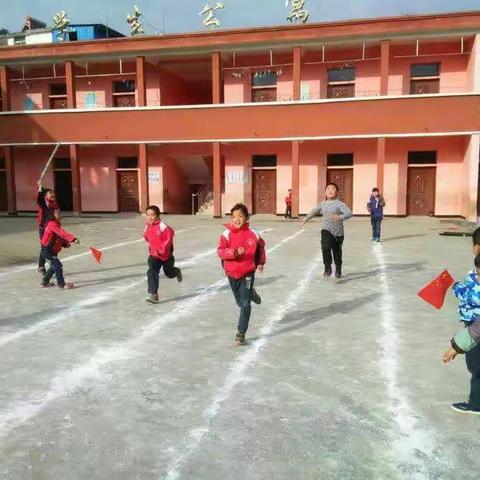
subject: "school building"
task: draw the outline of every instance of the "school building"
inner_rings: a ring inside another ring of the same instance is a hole
[[[224,215],[235,202],[244,202],[254,213],[283,214],[287,189],[293,188],[293,215],[305,214],[321,200],[327,180],[339,184],[341,196],[356,214],[365,214],[370,188],[377,186],[386,194],[388,215],[460,216],[476,221],[478,213],[480,108],[480,12],[471,12],[215,31],[199,33],[73,41],[51,44],[0,47],[1,112],[0,117],[0,211],[18,212],[35,210],[35,182],[55,143],[62,143],[44,183],[56,189],[63,209],[74,213],[140,211],[153,202],[165,213],[190,213],[193,209],[218,217]]]

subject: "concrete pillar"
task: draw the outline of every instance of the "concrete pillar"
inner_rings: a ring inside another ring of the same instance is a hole
[[[390,54],[390,40],[385,40],[381,42],[381,78],[380,91],[380,95],[384,96],[388,95],[389,76]]]
[[[16,194],[15,178],[14,159],[14,147],[9,146],[4,148],[5,160],[6,171],[7,189],[7,206],[9,215],[17,215]]]
[[[81,191],[80,170],[78,154],[78,145],[69,145],[70,153],[70,157],[72,177],[73,211],[73,215],[80,215],[81,211]]]
[[[221,89],[222,85],[221,76],[221,56],[220,52],[214,52],[211,54],[212,62],[212,103],[217,104],[221,103],[222,95]]]
[[[299,170],[300,148],[300,141],[292,141],[292,157],[291,161],[292,175],[292,218],[298,218],[299,214]]]
[[[67,108],[72,109],[76,109],[76,87],[74,67],[74,63],[71,61],[66,61],[65,64],[66,83],[67,95]]]
[[[377,140],[377,187],[383,194],[384,182],[384,174],[386,151],[386,137],[378,137]]]
[[[138,169],[139,173],[140,193],[140,211],[144,212],[148,206],[149,199],[148,184],[148,153],[146,144],[139,144],[139,156]]]
[[[301,71],[302,67],[301,63],[302,49],[301,47],[294,47],[293,54],[293,101],[297,101],[301,99]]]
[[[222,183],[222,167],[221,146],[220,142],[213,142],[213,185],[214,207],[214,218],[222,218],[222,204],[221,199],[222,191],[221,193]]]
[[[0,66],[0,90],[2,102],[2,111],[7,111],[11,110],[11,104],[10,81],[10,74],[8,66]]]
[[[137,102],[138,102],[137,106],[142,107],[146,106],[146,90],[145,67],[145,59],[142,55],[136,58],[136,77],[137,95],[138,97]]]

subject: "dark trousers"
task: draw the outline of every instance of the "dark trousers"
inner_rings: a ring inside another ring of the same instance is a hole
[[[333,260],[337,268],[342,268],[342,248],[344,237],[340,236],[337,237],[327,230],[321,230],[321,242],[323,258],[324,266],[327,268],[331,268],[332,264],[332,253],[333,255]]]
[[[42,281],[43,285],[47,285],[54,274],[56,275],[57,285],[62,288],[65,286],[65,282],[63,274],[63,267],[61,262],[55,254],[49,248],[42,246],[40,255],[43,259],[48,261],[50,265],[49,268],[44,276]]]
[[[171,279],[176,277],[180,274],[180,270],[174,266],[175,260],[173,255],[168,260],[164,261],[155,258],[150,255],[148,259],[148,264],[149,268],[147,272],[148,284],[148,294],[157,294],[159,286],[159,274],[162,268],[166,277]]]
[[[376,218],[372,216],[371,218],[372,232],[372,237],[375,239],[380,239],[381,235],[381,228],[382,218]]]
[[[285,218],[290,218],[291,220],[292,216],[292,207],[287,205],[286,207]]]
[[[465,354],[467,367],[471,375],[471,383],[469,399],[469,403],[476,408],[480,408],[480,346],[477,346]]]
[[[43,255],[42,254],[42,246],[41,248],[38,261],[38,268],[45,268],[45,259]],[[44,233],[44,229],[40,227],[39,231],[39,235],[40,241],[42,238]]]
[[[248,329],[251,312],[251,300],[255,277],[254,273],[240,279],[235,279],[231,277],[228,277],[229,282],[237,304],[240,309],[240,313],[238,323],[238,331],[242,333],[246,333]]]

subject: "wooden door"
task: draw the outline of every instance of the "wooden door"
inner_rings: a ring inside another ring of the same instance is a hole
[[[59,206],[61,211],[73,211],[73,201],[72,180],[72,176],[71,171],[67,170],[59,170],[54,172],[54,188],[56,195],[57,202]]]
[[[139,196],[138,173],[137,171],[120,171],[118,174],[118,196],[119,212],[139,212]]]
[[[436,167],[409,167],[408,172],[407,197],[407,214],[421,216],[434,215],[435,211],[435,196],[436,174]]]
[[[114,107],[135,107],[135,95],[128,94],[122,95],[117,95],[119,94],[115,95],[113,99]]]
[[[4,212],[8,210],[7,191],[7,181],[6,172],[4,171],[0,171],[0,211]]]
[[[328,85],[327,90],[327,98],[346,98],[355,96],[355,84],[333,85]]]
[[[262,213],[272,214],[276,214],[276,170],[253,170],[253,213],[264,214]]]
[[[327,183],[335,183],[339,189],[338,198],[342,201],[351,209],[353,208],[353,169],[327,169]]]

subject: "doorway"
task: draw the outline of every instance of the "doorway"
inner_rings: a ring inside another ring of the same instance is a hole
[[[339,189],[338,194],[338,198],[342,201],[352,210],[353,204],[353,168],[340,169],[336,169],[330,168],[327,171],[327,183],[335,183]]]
[[[255,169],[253,172],[253,214],[276,214],[276,169],[263,170],[259,169]]]
[[[138,173],[137,171],[117,171],[118,179],[118,206],[120,212],[139,212],[139,196]]]
[[[409,167],[408,170],[407,197],[407,214],[414,216],[433,216],[435,212],[435,197],[436,175],[436,167]]]
[[[0,170],[0,212],[4,212],[8,210],[7,191],[7,182],[6,171],[2,170]]]

